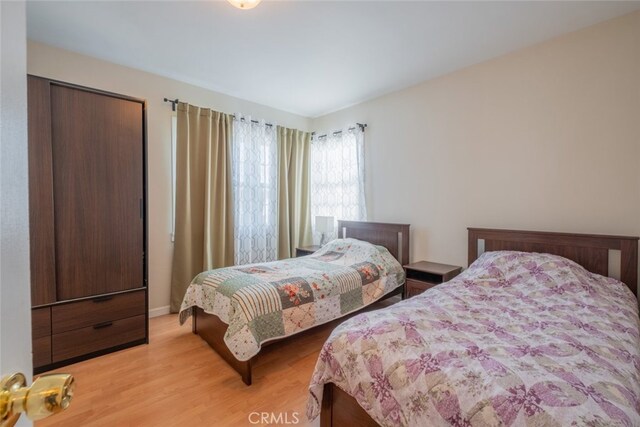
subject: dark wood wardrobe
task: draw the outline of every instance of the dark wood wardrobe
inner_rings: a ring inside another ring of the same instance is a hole
[[[36,373],[109,352],[148,342],[146,178],[146,105],[144,100],[87,88],[34,76],[28,76],[29,178],[33,359]]]

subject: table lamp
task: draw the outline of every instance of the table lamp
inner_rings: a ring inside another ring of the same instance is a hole
[[[321,246],[325,244],[326,233],[332,233],[334,230],[334,216],[316,216],[315,219],[316,231],[321,233],[321,239],[320,244]]]

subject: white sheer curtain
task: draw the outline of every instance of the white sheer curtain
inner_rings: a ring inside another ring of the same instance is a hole
[[[235,235],[235,265],[272,261],[277,260],[277,142],[275,126],[268,126],[262,121],[255,123],[249,118],[237,114],[233,124],[232,153],[232,174],[234,205]]]
[[[315,216],[333,216],[336,222],[334,232],[326,236],[328,241],[338,237],[337,220],[366,220],[367,216],[366,209],[364,183],[364,132],[359,125],[347,127],[340,132],[328,132],[326,137],[314,137],[311,146],[311,211],[314,243],[319,243],[321,236],[315,229]]]

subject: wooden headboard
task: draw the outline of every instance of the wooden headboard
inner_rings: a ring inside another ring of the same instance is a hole
[[[338,238],[353,238],[369,242],[373,244],[386,247],[393,256],[403,265],[409,264],[410,233],[409,235],[410,224],[404,224],[380,223],[373,222],[352,221],[338,220]]]
[[[472,228],[468,228],[468,259],[469,265],[478,258],[478,240],[484,240],[484,251],[508,250],[556,254],[572,260],[594,273],[609,276],[609,250],[620,250],[620,278],[637,296],[638,274],[638,237],[546,232]]]

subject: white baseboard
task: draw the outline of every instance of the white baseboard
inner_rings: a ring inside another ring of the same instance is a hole
[[[150,309],[149,312],[149,318],[157,317],[160,316],[165,315],[170,313],[170,306],[162,306],[164,307],[159,307],[154,309]]]

